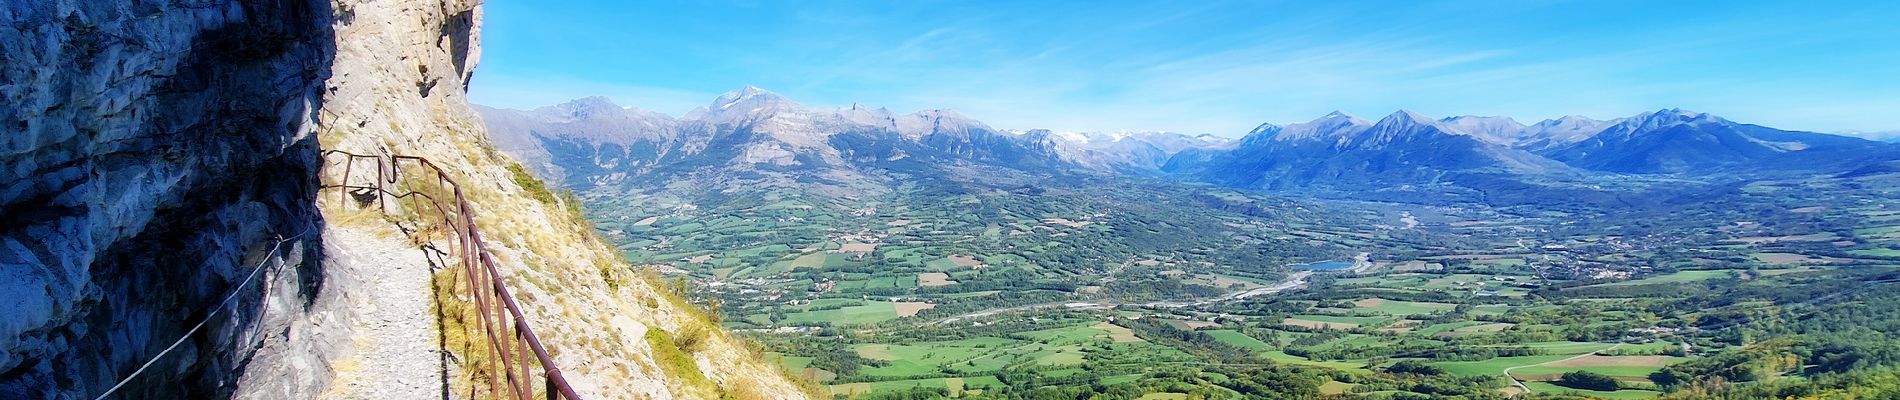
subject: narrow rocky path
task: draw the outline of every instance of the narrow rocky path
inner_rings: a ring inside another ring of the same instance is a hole
[[[358,228],[333,227],[327,232],[326,245],[332,252],[331,257],[343,257],[363,280],[363,287],[353,290],[351,302],[361,316],[350,330],[355,354],[349,361],[339,364],[336,381],[330,393],[342,398],[357,399],[426,399],[443,397],[439,336],[432,296],[430,264],[423,251],[412,245],[398,233],[370,231]]]

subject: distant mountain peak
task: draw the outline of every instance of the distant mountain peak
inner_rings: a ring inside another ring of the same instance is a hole
[[[1249,136],[1262,134],[1266,134],[1280,131],[1283,127],[1279,125],[1271,123],[1262,123],[1248,133]]]
[[[1704,120],[1719,122],[1725,121],[1724,119],[1710,114],[1680,109],[1681,108],[1668,108],[1644,115],[1640,115],[1637,119],[1660,121],[1675,121],[1686,122]]]
[[[561,104],[564,105],[587,105],[604,106],[616,108],[621,108],[621,107],[605,96],[589,96],[585,97],[577,98]]]
[[[743,96],[750,96],[766,94],[774,94],[767,90],[748,84],[737,90],[728,93],[734,93]]]
[[[1367,121],[1339,111],[1334,111],[1311,121],[1282,126],[1270,123],[1260,125],[1243,138],[1242,142],[1251,142],[1263,140],[1277,140],[1284,141],[1295,140],[1338,139],[1356,135],[1372,125]]]
[[[708,106],[696,108],[683,116],[684,120],[701,120],[714,123],[728,123],[770,115],[779,111],[804,109],[801,105],[772,92],[753,86],[748,85],[740,89],[723,94],[717,98]]]
[[[1359,125],[1370,125],[1371,122],[1343,112],[1336,110],[1322,116],[1302,124],[1291,124],[1280,128],[1292,128],[1298,125],[1319,126],[1327,126],[1331,127]]]
[[[1308,122],[1308,124],[1333,123],[1361,124],[1370,125],[1369,121],[1360,118],[1353,115],[1338,111],[1333,112]]]
[[[614,103],[608,98],[601,96],[591,96],[576,99],[549,107],[559,113],[572,118],[585,118],[598,115],[608,115],[625,112],[626,108]]]
[[[740,89],[723,94],[714,101],[711,107],[712,110],[724,110],[745,104],[749,105],[760,104],[781,103],[796,104],[772,92],[753,86],[748,85]]]
[[[1438,121],[1422,115],[1408,109],[1400,109],[1382,119],[1376,125],[1402,124],[1409,125],[1425,125],[1434,126],[1438,125]]]
[[[1710,114],[1684,110],[1679,108],[1668,108],[1653,112],[1640,114],[1620,120],[1603,131],[1605,133],[1626,136],[1644,132],[1648,132],[1675,125],[1697,123],[1726,124],[1733,124],[1726,120]]]
[[[597,120],[640,120],[649,125],[670,123],[673,117],[663,114],[629,106],[622,106],[615,103],[610,98],[599,96],[578,98],[554,105],[540,107],[530,110],[525,110],[523,115],[548,121],[571,122]]]

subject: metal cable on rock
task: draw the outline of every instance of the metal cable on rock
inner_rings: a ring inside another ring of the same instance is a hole
[[[161,358],[182,344],[190,337],[205,326],[208,322],[225,308],[250,282],[254,280],[275,255],[284,243],[299,239],[311,230],[307,228],[302,232],[289,238],[279,238],[264,258],[253,269],[248,276],[194,326],[165,349],[152,357],[139,368],[93,400],[103,400],[118,390],[141,374]]]

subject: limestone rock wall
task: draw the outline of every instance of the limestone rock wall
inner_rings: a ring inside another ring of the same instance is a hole
[[[0,2],[0,394],[10,398],[91,398],[184,334],[258,263],[271,264],[270,277],[290,286],[276,289],[280,302],[302,306],[325,284],[315,266],[319,221],[311,201],[316,185],[315,116],[334,51],[331,3],[314,0],[35,0]],[[234,306],[119,392],[130,398],[201,398],[225,396],[257,339],[274,328],[258,284],[239,294]],[[266,261],[264,257],[275,238],[307,233]]]

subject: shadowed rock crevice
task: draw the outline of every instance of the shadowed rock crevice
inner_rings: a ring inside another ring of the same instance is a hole
[[[295,276],[293,285],[274,287],[271,294],[307,305],[324,284],[318,267],[321,221],[314,204],[318,164],[314,122],[335,50],[330,1],[298,0],[121,3],[67,0],[9,4],[0,18],[22,34],[0,37],[0,121],[8,121],[0,138],[0,270],[0,315],[0,393],[30,397],[92,398],[168,347],[202,319],[260,263],[270,269],[239,293],[229,308],[117,393],[128,398],[227,398],[262,334],[282,334],[281,316],[265,312],[266,276]],[[272,253],[275,240],[308,233]]]

